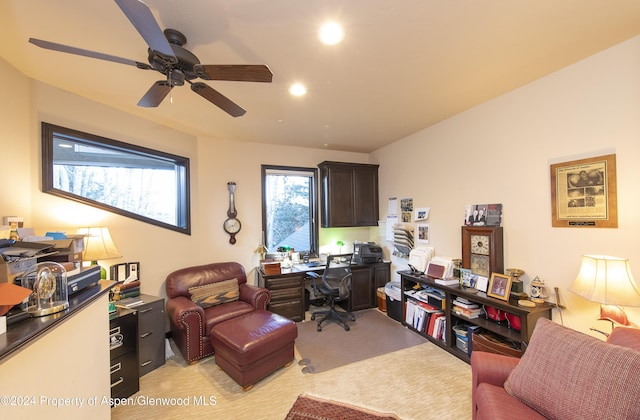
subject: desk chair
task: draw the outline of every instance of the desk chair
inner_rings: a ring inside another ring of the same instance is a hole
[[[308,272],[307,275],[312,278],[312,287],[316,295],[324,295],[328,301],[329,305],[329,309],[313,312],[311,315],[311,320],[315,320],[316,316],[322,315],[317,324],[317,331],[322,331],[322,323],[328,320],[334,320],[341,324],[346,331],[351,330],[344,316],[349,315],[351,320],[355,322],[355,315],[350,312],[337,311],[335,303],[349,298],[351,287],[351,277],[352,275],[350,267],[353,254],[338,254],[327,256],[326,265],[322,276],[314,272]]]

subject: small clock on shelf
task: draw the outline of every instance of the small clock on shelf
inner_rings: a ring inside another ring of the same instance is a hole
[[[471,269],[474,274],[486,277],[490,277],[492,272],[503,273],[504,268],[503,261],[503,236],[502,227],[498,226],[462,226],[462,267]]]

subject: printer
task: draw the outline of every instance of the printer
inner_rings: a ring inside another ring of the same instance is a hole
[[[353,262],[361,264],[370,264],[380,262],[382,262],[382,248],[373,242],[355,242],[354,245],[353,258]]]

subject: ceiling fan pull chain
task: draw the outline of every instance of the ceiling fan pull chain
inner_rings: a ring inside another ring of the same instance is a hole
[[[171,77],[172,73],[172,69],[169,69],[168,74],[168,81],[170,90],[169,91],[169,100],[170,104],[173,104],[172,89],[172,82]]]

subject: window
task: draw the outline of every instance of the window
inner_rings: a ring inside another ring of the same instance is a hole
[[[125,216],[190,235],[189,170],[189,159],[42,122],[42,150],[43,156],[42,187],[44,192],[77,201]]]
[[[317,190],[316,185],[317,169],[262,165],[262,204],[263,226],[265,245],[271,252],[275,252],[279,247],[288,246],[292,248],[297,252],[306,253],[315,256],[318,252],[317,203]]]

